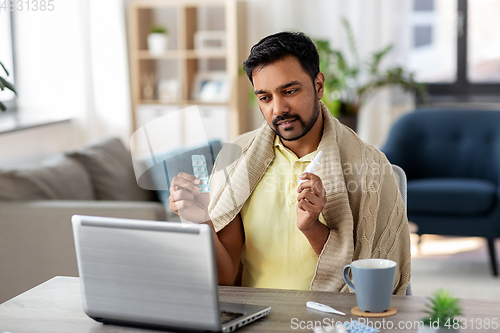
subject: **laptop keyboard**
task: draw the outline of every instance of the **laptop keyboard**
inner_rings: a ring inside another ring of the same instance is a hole
[[[221,311],[221,324],[223,324],[240,317],[244,315],[243,313],[238,313],[226,311]]]

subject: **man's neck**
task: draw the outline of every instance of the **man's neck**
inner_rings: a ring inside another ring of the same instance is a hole
[[[301,138],[295,141],[287,141],[280,138],[281,143],[287,148],[294,152],[298,158],[300,158],[318,149],[318,147],[322,137],[324,121],[322,111],[320,111],[320,114],[315,124],[307,134]]]

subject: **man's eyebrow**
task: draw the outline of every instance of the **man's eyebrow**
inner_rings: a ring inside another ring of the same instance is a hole
[[[298,81],[292,81],[290,82],[278,87],[277,90],[282,90],[287,88],[291,86],[297,85],[301,85],[303,84]],[[264,94],[268,92],[264,90],[257,90],[253,93],[255,93],[255,95]]]
[[[292,81],[290,82],[279,87],[278,86],[278,90],[282,90],[295,85],[302,85],[302,83],[298,81]]]

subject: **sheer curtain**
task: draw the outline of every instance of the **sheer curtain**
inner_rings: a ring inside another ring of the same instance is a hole
[[[91,139],[114,136],[121,138],[124,143],[128,143],[132,132],[131,101],[129,84],[129,71],[128,64],[125,13],[125,2],[121,0],[90,0],[84,2],[86,7],[84,13],[86,25],[87,47],[87,54],[90,70],[88,77],[88,91],[89,97],[92,101],[92,105],[89,109],[89,135]]]
[[[352,22],[355,33],[357,37],[361,59],[367,59],[375,52],[390,44],[394,45],[393,49],[382,64],[381,68],[387,68],[397,66],[406,67],[407,54],[406,49],[407,45],[399,42],[406,41],[410,43],[410,35],[403,21],[413,2],[412,0],[376,0],[372,1],[358,0],[354,2],[360,7],[349,11],[348,19]],[[384,88],[374,95],[370,102],[361,109],[358,119],[358,127],[357,131],[361,139],[379,148],[384,144],[392,124],[402,115],[414,109],[415,105],[413,97],[397,88]]]

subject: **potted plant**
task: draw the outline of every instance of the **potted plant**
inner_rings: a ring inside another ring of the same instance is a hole
[[[1,75],[1,70],[0,73],[0,90],[3,91],[6,89],[8,89],[15,93],[17,96],[17,93],[13,84],[8,81],[3,77]],[[6,76],[9,76],[9,73],[5,67],[2,62],[0,62],[0,66],[3,70],[5,72]],[[6,108],[4,104],[0,101],[0,109],[2,112],[6,110]]]
[[[354,36],[349,22],[343,17],[342,22],[348,37],[349,47],[354,63],[350,64],[342,51],[331,48],[329,41],[319,40],[315,41],[320,58],[320,70],[325,74],[325,92],[323,100],[334,116],[339,118],[339,120],[355,130],[358,111],[380,88],[388,86],[400,86],[404,91],[416,93],[423,102],[427,102],[428,98],[424,84],[418,83],[414,80],[414,74],[406,71],[401,67],[397,67],[381,70],[379,65],[392,48],[392,44],[387,46],[379,51],[372,54],[371,58],[363,62],[360,61]]]
[[[150,32],[147,38],[149,52],[154,55],[159,55],[163,53],[167,49],[168,41],[168,29],[162,25],[156,24],[151,27]]]
[[[462,315],[462,310],[459,302],[459,298],[454,297],[446,290],[440,288],[433,296],[428,298],[429,301],[426,305],[424,312],[428,315],[421,319],[425,326],[419,328],[419,333],[442,332],[460,332],[461,321],[459,321],[456,317]]]

